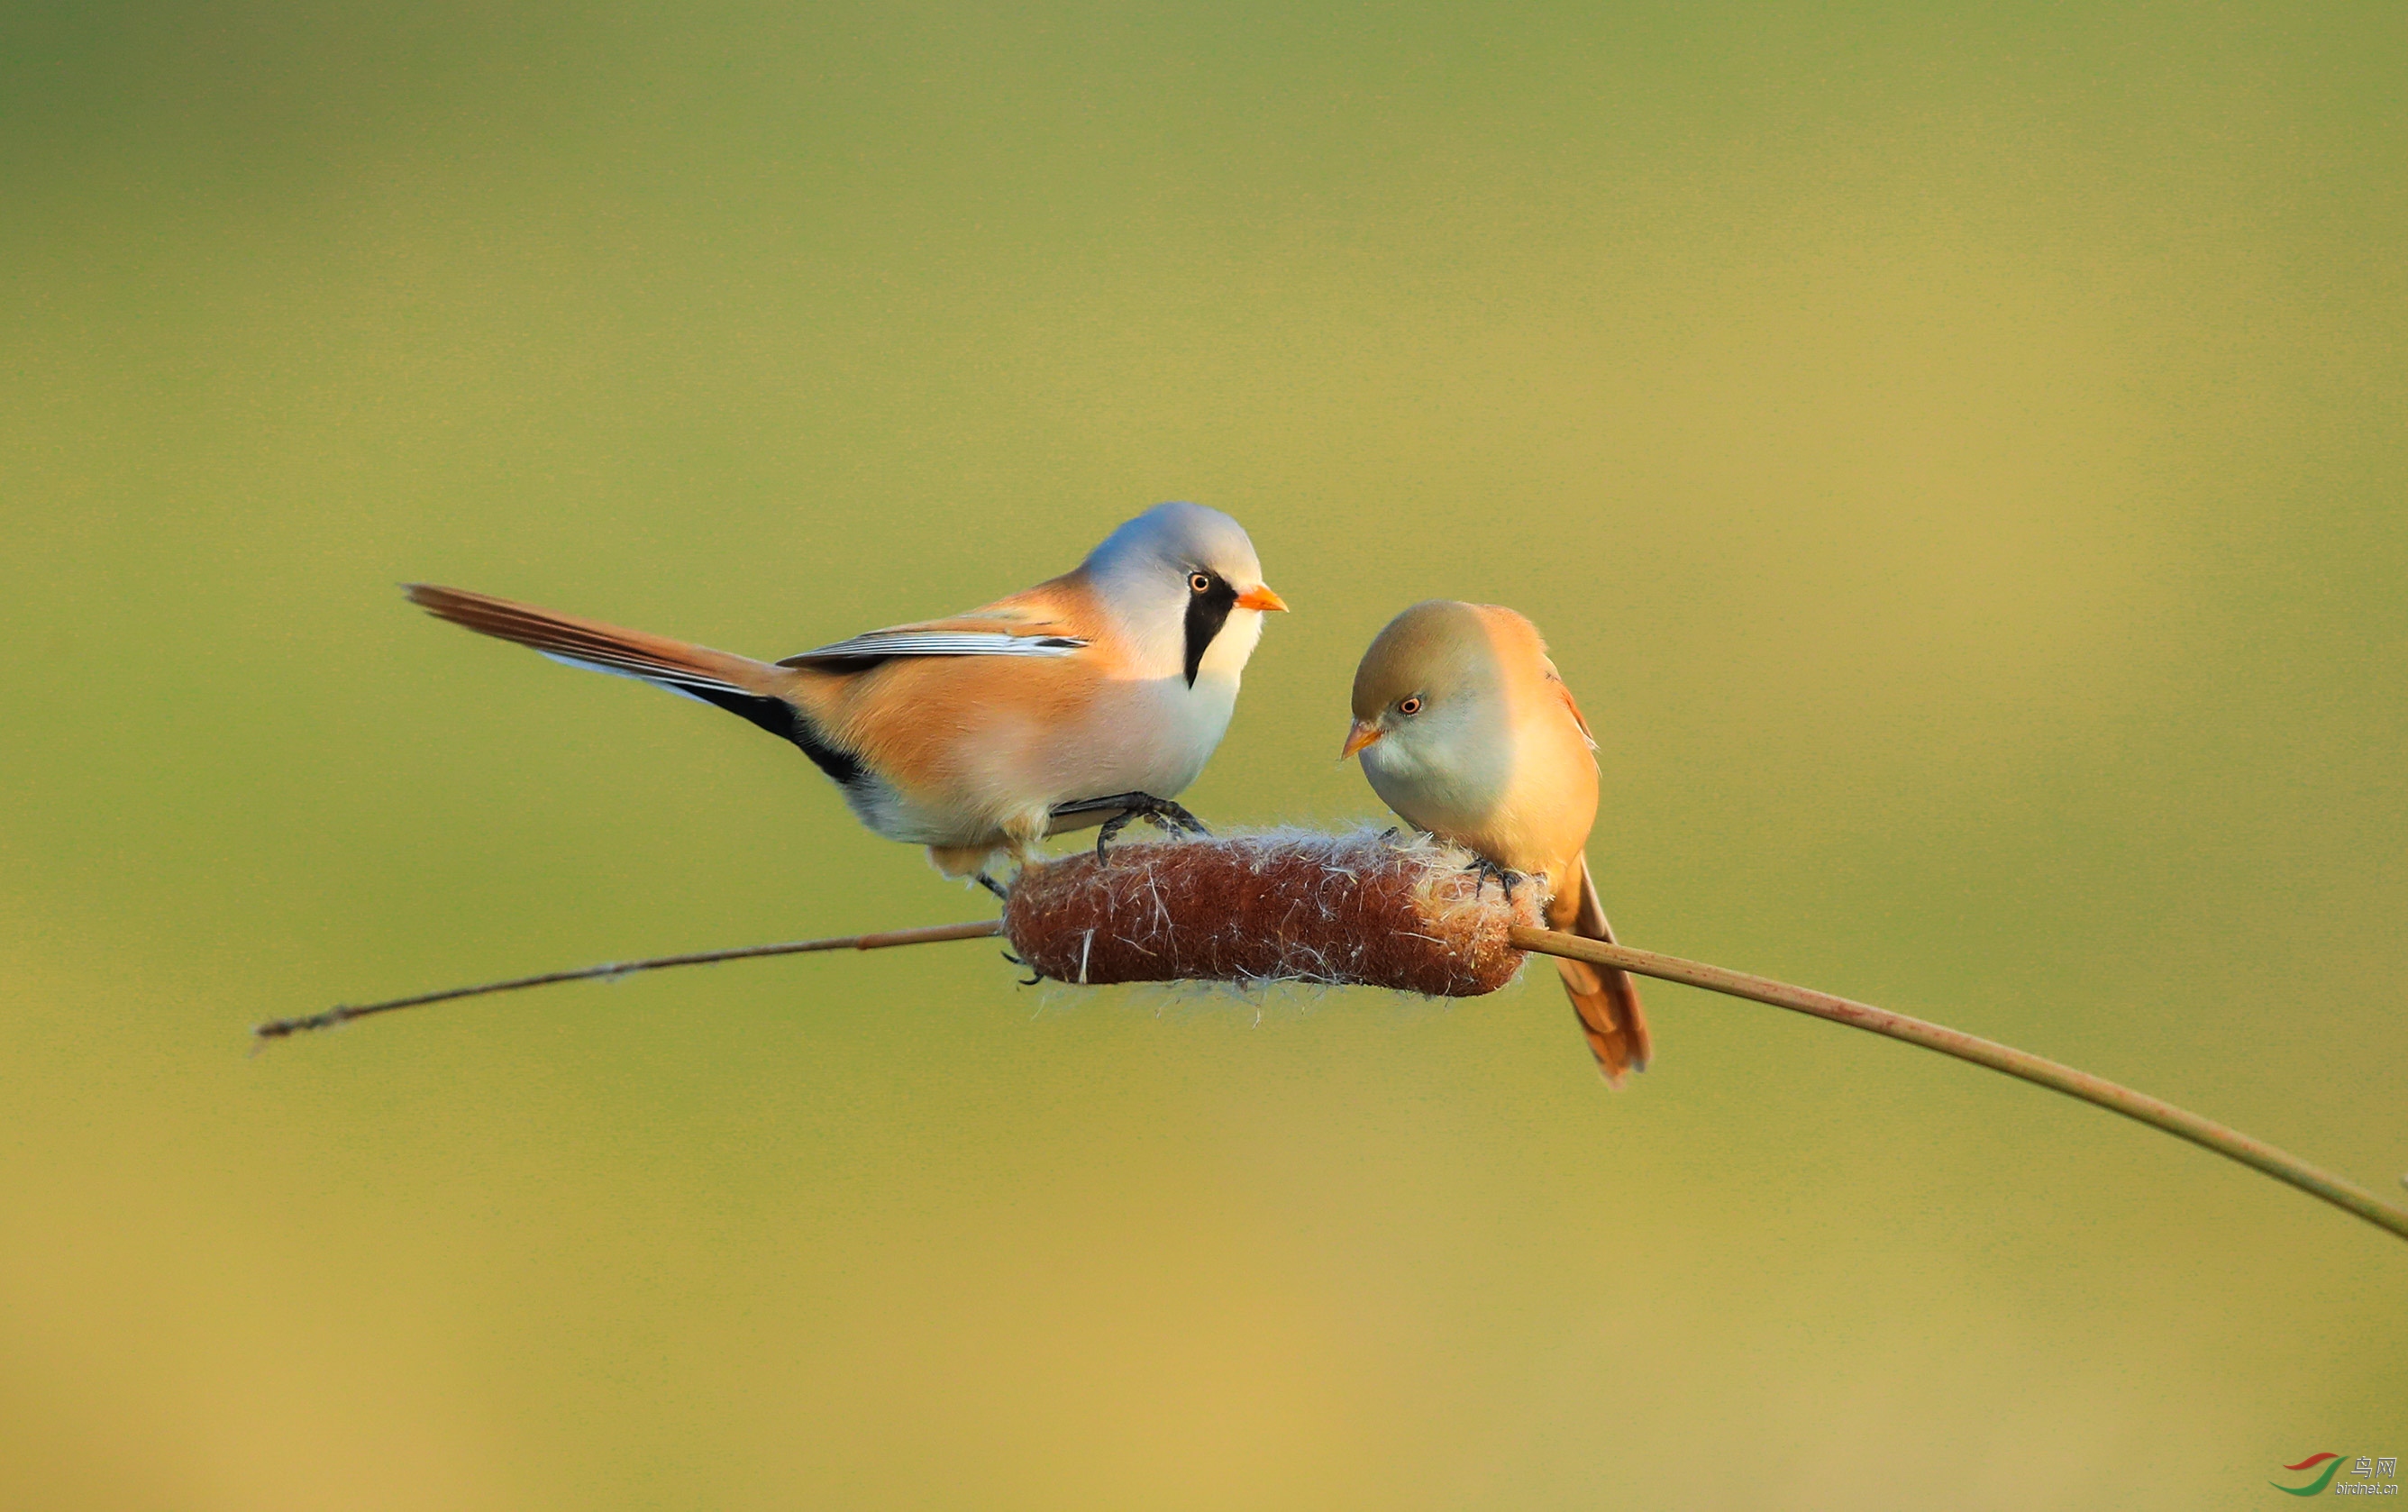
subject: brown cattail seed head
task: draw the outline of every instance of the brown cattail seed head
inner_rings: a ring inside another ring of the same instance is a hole
[[[1537,924],[1542,878],[1521,880],[1510,905],[1496,879],[1483,880],[1469,851],[1426,837],[1286,831],[1249,837],[1117,845],[1102,863],[1087,853],[1027,868],[1011,888],[1004,920],[1015,951],[1038,975],[1074,985],[1182,980],[1253,983],[1282,981],[1376,986],[1436,996],[1469,996],[1491,992],[1514,978],[1525,958],[1506,939],[1511,926]]]

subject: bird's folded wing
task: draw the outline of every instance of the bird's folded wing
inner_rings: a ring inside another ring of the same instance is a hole
[[[1552,662],[1548,660],[1543,663],[1545,678],[1569,712],[1583,739],[1592,750],[1597,749],[1597,743],[1587,722],[1571,692]]]
[[[1061,633],[1068,628],[1058,621],[1025,620],[996,617],[966,617],[903,625],[869,632],[781,661],[778,665],[853,672],[892,658],[939,656],[1066,656],[1089,645],[1087,637]]]

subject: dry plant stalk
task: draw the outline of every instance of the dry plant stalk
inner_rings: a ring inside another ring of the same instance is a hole
[[[1483,882],[1468,853],[1424,836],[1286,831],[1225,839],[1122,845],[1103,863],[1086,854],[1026,869],[1013,886],[1004,920],[652,958],[451,990],[263,1023],[253,1031],[260,1042],[433,1002],[674,966],[844,949],[863,949],[1006,934],[1038,977],[1073,984],[1206,980],[1251,986],[1281,981],[1382,987],[1436,996],[1478,996],[1512,981],[1528,951],[1572,958],[1763,1003],[1885,1035],[2014,1076],[2154,1126],[2249,1166],[2407,1239],[2408,1215],[2350,1183],[2247,1135],[2105,1079],[1984,1038],[1842,998],[1725,968],[1539,928],[1534,889],[1508,898],[1499,885]]]
[[[446,1001],[580,980],[615,978],[630,974],[670,967],[843,949],[866,950],[914,944],[993,937],[1002,933],[1001,921],[986,921],[693,952],[602,964],[433,991],[361,1006],[339,1006],[310,1016],[266,1020],[253,1027],[255,1049],[270,1040],[305,1032],[333,1028],[355,1019]]]

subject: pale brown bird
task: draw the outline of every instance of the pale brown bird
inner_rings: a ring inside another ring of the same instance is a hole
[[[438,618],[534,649],[560,662],[632,678],[727,709],[796,746],[837,784],[856,818],[881,836],[926,846],[932,863],[948,877],[974,877],[1000,893],[984,868],[998,852],[1025,861],[1047,834],[1103,824],[1097,846],[1135,817],[1202,833],[1193,816],[1170,800],[1197,778],[1225,733],[1265,613],[1287,606],[1266,584],[1250,537],[1228,515],[1190,503],[1162,504],[1116,529],[1076,570],[960,616],[874,631],[773,663],[455,589],[412,584],[408,596]]]
[[[1356,670],[1352,695],[1353,723],[1340,758],[1359,754],[1366,776],[1382,800],[1414,826],[1467,848],[1497,869],[1541,879],[1550,926],[1595,940],[1613,941],[1584,854],[1598,805],[1598,777],[1588,727],[1531,621],[1509,608],[1434,599],[1405,609],[1376,636]],[[1644,1070],[1653,1048],[1634,981],[1620,970],[1559,959],[1555,963],[1602,1076],[1616,1086],[1627,1070]]]

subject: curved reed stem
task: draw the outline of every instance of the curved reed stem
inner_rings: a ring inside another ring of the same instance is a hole
[[[1511,942],[1524,949],[1576,959],[1773,1006],[1892,1037],[2031,1081],[2174,1134],[2298,1188],[2404,1238],[2408,1238],[2408,1212],[2391,1206],[2345,1180],[2300,1161],[2278,1148],[2165,1102],[2095,1076],[1999,1043],[1844,998],[1700,963],[1540,929],[1516,926],[1510,931]]]

